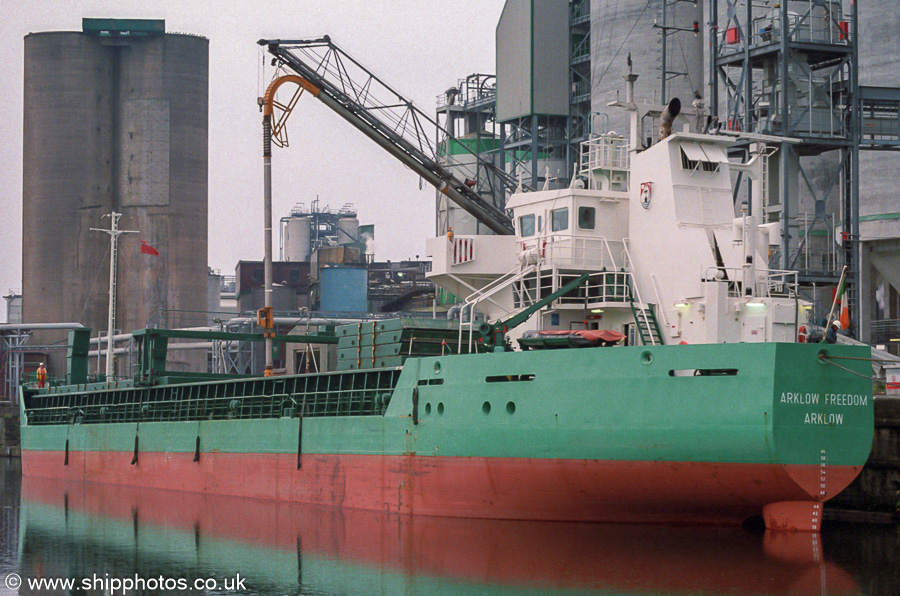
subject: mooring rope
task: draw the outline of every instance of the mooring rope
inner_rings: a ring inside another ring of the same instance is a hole
[[[854,360],[884,363],[897,362],[895,363],[900,364],[900,361],[891,360],[887,359],[867,358],[839,356],[832,356],[823,356],[824,358],[835,359],[839,359]]]
[[[828,356],[823,354],[819,356],[820,360],[852,374],[856,375],[874,382],[881,382],[881,379],[877,377],[865,375],[842,366],[830,360],[833,358],[839,358],[834,356]],[[843,357],[841,358],[856,360],[870,360],[872,359]]]

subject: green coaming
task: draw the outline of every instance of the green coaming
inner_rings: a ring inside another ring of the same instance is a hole
[[[819,463],[824,450],[828,465],[862,465],[867,459],[873,435],[873,400],[865,347],[816,344],[719,344],[536,351],[410,359],[402,370],[385,415],[304,417],[303,422],[303,453],[342,454],[588,459],[602,460],[806,464]],[[70,450],[129,452],[139,434],[141,451],[192,453],[200,435],[202,452],[245,453],[297,453],[298,418],[283,417],[267,419],[23,426],[22,443],[25,450],[62,450],[68,437]],[[820,361],[818,354],[862,359],[836,361],[859,374],[855,375]],[[692,376],[692,370],[737,371],[734,375]],[[413,389],[418,392],[418,425],[412,419]]]

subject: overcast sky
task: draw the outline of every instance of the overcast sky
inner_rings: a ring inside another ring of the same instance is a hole
[[[262,259],[262,193],[261,118],[256,101],[269,81],[270,69],[259,75],[264,58],[256,41],[261,38],[307,38],[329,34],[334,42],[429,114],[434,114],[436,96],[469,73],[494,73],[494,31],[505,0],[357,0],[181,1],[127,0],[106,1],[0,0],[0,88],[3,116],[0,120],[0,201],[0,293],[21,289],[23,36],[34,31],[80,31],[82,17],[165,19],[167,31],[202,35],[209,39],[209,266],[231,275],[238,260]],[[288,123],[291,147],[273,150],[273,215],[282,218],[298,201],[308,205],[318,194],[321,204],[336,208],[353,202],[361,223],[375,224],[377,260],[424,257],[424,240],[434,232],[434,190],[426,184],[421,191],[418,177],[314,99],[304,97]],[[0,309],[0,321],[6,321],[5,300]]]

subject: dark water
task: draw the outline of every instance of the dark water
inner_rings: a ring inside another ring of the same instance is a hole
[[[408,517],[252,500],[89,484],[74,485],[20,477],[17,459],[0,461],[0,595],[15,594],[486,594],[691,594],[772,595],[900,594],[900,528],[830,523],[821,535],[753,532],[740,529],[520,522]],[[69,580],[72,587],[36,585],[39,580]]]

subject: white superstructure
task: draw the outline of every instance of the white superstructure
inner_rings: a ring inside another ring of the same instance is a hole
[[[625,139],[613,134],[594,137],[583,145],[580,176],[572,188],[515,193],[507,203],[514,220],[516,236],[458,236],[433,238],[427,245],[435,264],[429,277],[438,285],[455,295],[491,320],[501,319],[553,292],[582,273],[591,273],[588,283],[554,303],[517,330],[611,329],[627,334],[630,343],[696,343],[796,341],[807,325],[808,305],[797,298],[796,273],[772,270],[768,266],[769,245],[778,243],[778,231],[755,215],[762,213],[767,165],[764,148],[743,164],[731,164],[726,151],[733,138],[677,132],[638,154],[631,152]],[[733,201],[732,173],[739,170],[752,181],[750,199],[736,208]]]

